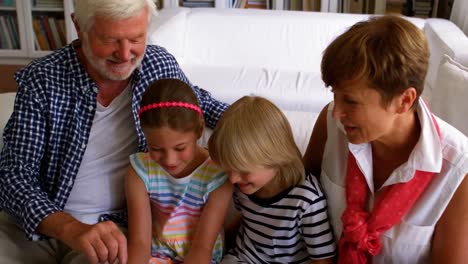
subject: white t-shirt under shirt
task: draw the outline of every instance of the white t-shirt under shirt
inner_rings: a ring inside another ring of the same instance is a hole
[[[415,170],[431,171],[438,173],[418,200],[403,218],[400,224],[395,226],[382,235],[381,239],[383,248],[381,254],[373,258],[373,263],[396,263],[407,264],[430,263],[430,253],[432,239],[436,225],[458,187],[468,172],[468,139],[460,132],[445,122],[437,118],[436,119],[441,131],[441,141],[440,143],[436,129],[431,120],[430,112],[420,98],[417,112],[421,126],[421,135],[407,162],[403,164],[394,171],[379,190],[374,190],[374,186],[372,174],[372,149],[369,143],[355,145],[348,142],[345,134],[338,121],[332,119],[331,112],[333,108],[333,103],[328,107],[327,122],[327,141],[325,146],[322,164],[321,182],[327,197],[330,219],[337,241],[341,237],[342,229],[341,216],[346,206],[345,195],[345,180],[348,151],[352,152],[355,157],[359,167],[364,175],[371,191],[370,196],[369,207],[372,208],[376,193],[380,192],[383,187],[396,183],[409,181],[414,175]]]
[[[100,214],[114,212],[125,208],[124,178],[128,171],[127,167],[129,163],[128,157],[137,151],[137,136],[132,113],[131,100],[131,88],[130,85],[106,107],[98,103],[88,142],[80,168],[64,210],[79,220],[85,223],[92,224],[96,223]]]

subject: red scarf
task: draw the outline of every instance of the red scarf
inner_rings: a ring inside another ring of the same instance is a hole
[[[343,223],[343,230],[342,235],[339,241],[339,264],[352,263],[366,264],[368,259],[379,254],[382,247],[380,240],[381,235],[392,227],[400,222],[403,217],[413,205],[424,190],[434,177],[434,172],[416,171],[414,176],[410,181],[391,185],[385,188],[376,203],[372,212],[370,213],[365,210],[367,199],[368,187],[364,176],[358,167],[355,159],[351,152],[349,152],[347,165],[346,186],[346,196],[347,206],[341,218]],[[440,138],[440,131],[437,123],[434,117],[432,116],[437,132]]]

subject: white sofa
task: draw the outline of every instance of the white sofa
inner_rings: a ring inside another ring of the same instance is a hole
[[[174,8],[162,10],[152,22],[148,43],[158,44],[168,49],[176,58],[191,81],[201,87],[210,91],[216,98],[231,103],[242,96],[252,94],[264,96],[270,99],[283,109],[290,120],[298,147],[303,152],[307,145],[313,125],[320,110],[332,99],[332,95],[321,80],[320,67],[322,52],[329,43],[339,34],[358,21],[367,19],[369,15],[283,11],[275,10],[215,9],[211,8],[203,9]],[[429,72],[426,81],[425,97],[435,106],[436,113],[461,129],[463,123],[467,127],[465,132],[468,136],[468,123],[461,118],[468,113],[468,104],[461,102],[468,97],[468,38],[452,23],[445,19],[408,19],[424,30],[429,42],[431,53]],[[10,94],[0,94],[0,133],[11,111],[14,96]],[[455,72],[444,57],[445,53],[459,66]],[[454,86],[450,78],[457,78],[459,86]],[[458,102],[458,105],[447,107],[449,101]]]
[[[180,8],[160,10],[159,16],[152,22],[149,43],[161,45],[174,55],[191,81],[209,91],[217,98],[230,103],[244,95],[252,94],[264,96],[270,99],[287,112],[288,116],[294,117],[293,129],[302,131],[297,138],[301,151],[307,143],[313,123],[305,122],[296,116],[307,117],[303,112],[316,116],[319,112],[332,98],[332,94],[324,85],[321,79],[320,68],[322,52],[333,39],[356,22],[367,19],[369,15],[246,9]],[[449,20],[433,19],[407,18],[424,31],[429,43],[431,55],[424,96],[431,103],[437,80],[438,68],[445,53],[463,65],[468,66],[468,38]],[[462,123],[461,114],[447,121],[453,124]],[[468,87],[465,91],[465,98],[468,98]],[[445,110],[445,105],[438,113]],[[440,92],[444,93],[445,86]]]

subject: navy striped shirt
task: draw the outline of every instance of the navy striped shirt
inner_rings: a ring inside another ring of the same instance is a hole
[[[242,217],[241,225],[236,240],[234,252],[230,252],[239,263],[248,263],[252,264],[263,263],[310,263],[311,259],[320,259],[334,257],[336,248],[327,213],[327,205],[325,197],[315,176],[309,175],[306,181],[267,200],[245,195],[236,188],[234,195],[234,204],[241,213]]]
[[[40,238],[35,231],[40,222],[47,216],[64,208],[78,172],[86,147],[96,109],[98,88],[78,60],[75,48],[77,41],[47,56],[35,60],[29,65],[18,72],[15,76],[18,86],[14,110],[4,130],[4,146],[0,155],[0,208],[15,218],[23,227],[28,238],[34,240]],[[138,151],[146,151],[146,142],[138,118],[139,101],[146,87],[155,80],[165,78],[176,78],[189,83],[173,56],[159,46],[148,45],[141,65],[132,75],[133,84],[132,107],[138,138]],[[213,128],[227,105],[212,98],[208,92],[192,85],[205,116],[207,126]]]

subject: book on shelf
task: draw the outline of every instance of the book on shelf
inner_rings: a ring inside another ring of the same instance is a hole
[[[52,33],[47,16],[41,16],[40,21],[41,24],[44,29],[46,38],[48,42],[49,46],[51,50],[55,50],[57,48],[54,41]]]
[[[247,0],[247,2],[245,6],[245,8],[262,9],[266,9],[267,7],[266,0]]]
[[[320,0],[302,0],[302,10],[305,11],[316,11],[316,12],[320,11]]]
[[[4,32],[3,28],[2,30],[1,21],[0,24],[0,49],[5,49],[7,48],[6,37],[6,32]],[[0,22],[2,18],[0,15]]]
[[[3,33],[3,37],[2,48],[11,49],[13,49],[13,42],[11,38],[5,16],[0,16],[0,26],[1,30]]]
[[[65,26],[65,20],[61,18],[59,18],[56,20],[57,24],[57,30],[58,30],[61,41],[65,46],[67,43],[66,33]]]
[[[14,7],[15,5],[15,1],[13,0],[0,0],[0,6],[7,7]]]
[[[63,1],[59,0],[33,0],[32,2],[32,6],[38,8],[63,8]]]
[[[41,49],[38,39],[37,34],[34,34],[34,49],[37,50],[41,50]]]
[[[14,37],[10,32],[7,20],[8,19],[4,16],[0,16],[0,25],[4,34],[5,40],[5,48],[8,49],[14,49],[14,45],[13,42],[12,37]]]
[[[16,22],[16,17],[12,16],[7,16],[5,17],[7,26],[9,31],[10,36],[12,41],[13,49],[18,49],[20,48],[19,35]]]
[[[182,6],[187,7],[193,7],[191,8],[200,7],[215,7],[215,3],[213,2],[201,2],[187,1],[183,1],[182,4]]]
[[[37,18],[33,18],[33,28],[39,44],[40,49],[38,50],[49,50],[51,49],[46,38],[46,34],[45,31],[41,25],[40,20]]]
[[[63,46],[64,44],[62,42],[59,34],[57,25],[56,20],[54,17],[48,17],[48,22],[52,35],[54,43],[56,48],[59,48]]]

